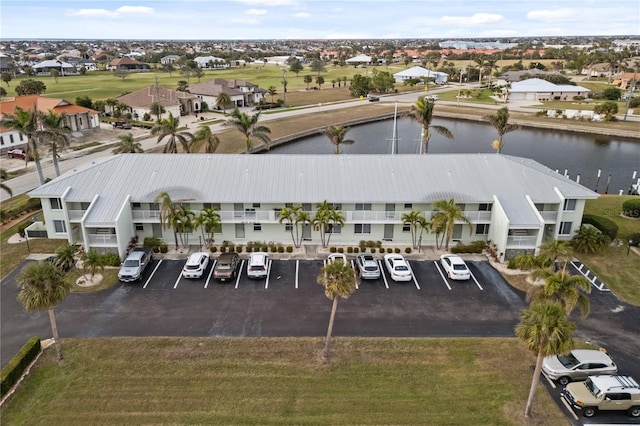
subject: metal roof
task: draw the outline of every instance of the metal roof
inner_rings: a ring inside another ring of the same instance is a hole
[[[559,203],[554,186],[567,198],[597,198],[596,193],[532,160],[499,154],[355,155],[290,155],[200,154],[123,154],[77,168],[30,192],[30,197],[60,197],[69,188],[64,200],[74,202],[91,202],[97,194],[97,201],[87,217],[87,223],[106,223],[114,220],[129,194],[132,202],[152,203],[160,192],[167,191],[174,200],[219,203],[317,203],[325,200],[336,203],[428,203],[453,198],[458,203],[492,203],[494,194],[505,207],[512,223],[528,224],[535,219],[525,198],[526,194],[536,203]]]

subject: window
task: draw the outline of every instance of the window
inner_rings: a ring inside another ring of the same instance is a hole
[[[50,198],[50,205],[52,210],[61,210],[62,208],[61,199],[57,198]]]
[[[291,232],[293,229],[293,224],[288,223],[286,224],[285,225],[285,231],[287,232]]]
[[[333,206],[335,210],[342,210],[342,203],[334,203]]]
[[[260,208],[261,206],[261,204],[259,203],[253,203],[253,208]]]
[[[479,204],[479,211],[491,211],[492,207],[492,205],[491,204],[483,203],[481,204]]]
[[[23,134],[21,133],[19,133],[19,140],[22,141],[23,141]]]
[[[14,139],[13,135],[9,135],[10,140],[10,144],[13,144],[14,143]]]
[[[328,224],[325,228],[325,232],[328,233],[340,234],[341,233],[342,225],[340,224]]]
[[[0,136],[0,145],[4,145],[5,141],[4,143],[4,137],[2,136]]]
[[[141,223],[136,223],[135,226],[135,230],[138,231],[144,231],[144,225]]]
[[[411,232],[411,224],[407,223],[403,224],[402,232]]]
[[[256,211],[254,208],[246,208],[245,211],[246,216],[251,217],[255,217]]]
[[[356,203],[355,206],[355,210],[358,211],[370,211],[371,209],[371,203]]]
[[[371,232],[371,225],[369,224],[355,224],[354,227],[354,233],[357,234],[370,234]]]
[[[211,203],[203,203],[203,209],[209,209],[213,206],[212,205]]]
[[[253,230],[256,231],[260,231],[262,230],[262,226],[261,223],[254,223],[253,226]]]
[[[564,207],[563,210],[566,211],[575,211],[576,201],[575,199],[565,199],[564,203]]]
[[[411,203],[405,203],[404,205],[404,209],[412,210],[411,209],[413,208],[413,204]]]
[[[62,220],[54,220],[53,222],[56,234],[57,233],[66,233],[67,231],[66,227],[66,223]]]
[[[132,208],[137,209],[141,208],[141,203],[135,202],[133,203],[132,204]]]
[[[559,234],[562,235],[569,235],[571,234],[572,222],[561,222],[560,225]]]
[[[489,224],[477,224],[476,227],[476,235],[487,235],[489,230]]]

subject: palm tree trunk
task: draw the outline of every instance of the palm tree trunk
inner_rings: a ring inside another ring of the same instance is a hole
[[[54,142],[52,145],[52,158],[55,171],[56,175],[56,177],[60,176],[60,172],[57,155],[56,145]]]
[[[64,360],[63,352],[62,351],[59,337],[57,327],[54,310],[52,307],[48,311],[52,332],[52,334],[57,355],[58,362],[63,362]]]
[[[338,298],[337,296],[333,298],[333,303],[329,322],[328,329],[323,352],[323,359],[328,361],[329,356],[330,338],[331,340],[333,326],[338,303]]]
[[[531,415],[533,401],[537,387],[538,386],[541,374],[541,368],[544,356],[541,350],[538,353],[538,354],[534,371],[532,381],[528,398],[525,410],[525,417],[530,417]]]

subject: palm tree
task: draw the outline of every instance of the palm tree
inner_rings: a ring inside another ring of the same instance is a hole
[[[62,150],[69,145],[69,135],[71,131],[69,127],[65,125],[67,116],[64,112],[59,115],[52,110],[47,114],[42,116],[42,129],[38,133],[42,138],[50,142],[53,163],[56,176],[60,176],[60,171],[58,161],[57,149],[60,148]]]
[[[64,358],[61,347],[60,340],[58,333],[54,310],[54,306],[64,301],[71,288],[71,284],[63,279],[61,272],[50,262],[36,262],[26,266],[18,278],[18,283],[19,291],[17,298],[23,305],[26,311],[43,309],[47,309],[51,326],[58,361],[62,362]]]
[[[54,264],[63,271],[67,271],[73,267],[75,267],[75,257],[77,250],[77,246],[67,242],[56,249],[55,253]]]
[[[219,214],[216,209],[210,208],[206,208],[201,211],[195,219],[195,226],[200,226],[202,234],[206,247],[210,247],[213,243],[216,230],[220,229],[221,225],[221,219]]]
[[[118,135],[119,141],[116,146],[113,150],[113,154],[132,153],[143,153],[144,151],[140,142],[135,141],[134,137],[132,133],[128,133],[123,135]]]
[[[286,207],[282,208],[278,214],[279,218],[279,224],[285,222],[289,228],[294,246],[297,248],[299,247],[298,240],[299,242],[299,228],[296,222],[299,215],[303,211],[303,207],[300,205],[296,205],[294,206]],[[294,223],[296,223],[295,227],[295,236],[294,233]]]
[[[156,196],[155,201],[160,203],[159,210],[160,212],[159,217],[163,230],[171,227],[174,231],[175,246],[177,250],[178,244],[178,237],[175,228],[172,228],[172,219],[175,214],[176,210],[176,206],[171,197],[166,191],[162,191]]]
[[[442,221],[445,225],[445,250],[448,250],[449,244],[453,236],[453,233],[456,221],[462,221],[469,224],[471,223],[466,217],[460,207],[456,204],[453,198],[448,200],[441,200],[434,203],[434,209],[443,215],[439,217],[438,221]]]
[[[430,138],[430,130],[433,129],[439,134],[447,138],[452,139],[453,135],[450,130],[443,126],[437,126],[431,124],[433,117],[433,110],[435,103],[435,101],[431,99],[426,99],[426,97],[420,97],[417,102],[413,105],[409,114],[410,118],[418,122],[422,127],[422,138],[421,145],[425,148],[420,150],[422,152],[426,154],[428,151],[428,146]]]
[[[250,153],[252,149],[252,137],[254,137],[265,143],[268,150],[269,148],[270,139],[268,135],[272,132],[269,128],[263,125],[259,125],[258,122],[260,116],[260,112],[257,113],[250,116],[236,108],[235,108],[231,115],[231,119],[225,124],[233,127],[242,133],[245,137],[246,149],[246,153]]]
[[[571,244],[575,251],[585,253],[599,253],[609,242],[609,237],[594,227],[581,226],[571,240]]]
[[[189,244],[189,236],[197,225],[195,221],[195,213],[187,207],[180,205],[177,208],[172,216],[171,215],[170,221],[174,230],[178,233],[182,247],[186,248]]]
[[[339,149],[341,144],[347,145],[351,145],[355,143],[355,140],[345,139],[346,134],[349,130],[349,127],[339,126],[330,126],[322,130],[322,134],[330,139],[331,143],[336,146],[334,153],[336,154],[340,154],[344,153]]]
[[[446,215],[442,212],[436,212],[432,217],[431,221],[429,225],[429,230],[436,235],[436,249],[440,250],[444,241],[447,224],[447,219]],[[442,234],[442,239],[438,238]]]
[[[420,211],[414,210],[410,212],[402,215],[401,219],[403,223],[410,225],[413,249],[417,249],[419,245],[419,230],[421,235],[422,230],[428,227],[428,223]]]
[[[573,349],[573,343],[572,334],[575,329],[575,323],[569,321],[563,308],[559,303],[552,301],[543,301],[532,304],[529,309],[523,310],[521,314],[521,320],[515,329],[516,336],[521,339],[528,349],[537,354],[537,358],[525,411],[525,417],[530,417],[536,389],[540,379],[543,357],[567,353]]]
[[[497,111],[497,115],[487,115],[482,118],[489,122],[496,130],[498,134],[498,139],[494,140],[492,144],[493,148],[496,149],[497,153],[500,154],[503,147],[503,136],[507,133],[517,130],[521,127],[514,124],[508,123],[509,117],[509,112],[507,107],[503,107]]]
[[[157,121],[160,122],[162,116],[166,111],[166,110],[158,101],[154,102],[150,105],[150,113],[156,116],[157,117]]]
[[[562,265],[562,270],[564,271],[571,257],[572,249],[567,241],[557,240],[550,238],[543,242],[543,243],[540,247],[539,255],[550,261],[550,268],[557,270],[557,262],[559,258]]]
[[[223,109],[223,114],[227,113],[226,112],[226,106],[230,104],[231,104],[232,100],[229,94],[222,92],[217,96],[216,101],[216,106]]]
[[[82,258],[83,262],[83,270],[88,271],[91,275],[91,280],[99,269],[103,273],[104,271],[104,264],[102,256],[94,250],[89,250],[83,254]]]
[[[25,157],[25,163],[32,157],[35,163],[40,185],[44,185],[45,181],[37,145],[38,141],[37,135],[38,129],[38,123],[40,114],[34,105],[34,111],[27,110],[17,107],[13,115],[4,115],[0,123],[2,127],[14,129],[23,134],[27,137],[27,154]]]
[[[317,283],[324,287],[325,294],[329,299],[333,300],[332,308],[323,353],[323,357],[325,361],[329,358],[330,340],[339,298],[347,299],[355,290],[358,283],[358,278],[354,270],[349,263],[344,263],[341,261],[329,262],[322,268],[322,272],[317,278]]]
[[[179,131],[179,118],[173,116],[171,112],[168,118],[162,119],[151,129],[151,135],[158,135],[157,143],[160,143],[164,138],[168,137],[168,139],[163,150],[164,153],[177,153],[178,149],[177,144],[179,143],[188,154],[190,142],[194,139],[194,135],[187,131]]]
[[[267,90],[267,92],[270,96],[271,95],[272,100],[271,102],[273,105],[273,97],[277,94],[277,90],[275,86],[270,86]]]
[[[200,124],[198,128],[194,134],[194,138],[191,144],[190,152],[195,152],[199,151],[202,147],[203,144],[205,148],[205,153],[214,153],[219,146],[220,142],[219,138],[211,132],[210,126],[206,124]]]
[[[330,241],[331,234],[333,233],[333,227],[338,225],[342,226],[345,222],[345,218],[343,213],[336,209],[334,205],[324,200],[323,202],[317,205],[316,212],[312,221],[313,226],[320,230],[321,242],[323,248],[327,247]],[[327,239],[327,234],[329,235]]]
[[[587,295],[591,292],[591,284],[588,279],[581,275],[572,275],[564,270],[557,272],[546,269],[539,268],[532,271],[530,276],[534,279],[544,279],[544,285],[531,287],[527,296],[529,300],[550,300],[557,301],[563,307],[568,317],[577,306],[584,318],[589,314],[590,308],[590,303]]]
[[[306,88],[307,90],[309,89],[309,85],[313,80],[312,76],[311,75],[307,75],[305,76],[304,76],[303,80],[306,84]]]

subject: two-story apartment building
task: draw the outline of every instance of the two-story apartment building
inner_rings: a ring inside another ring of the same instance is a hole
[[[390,245],[411,246],[410,226],[402,221],[403,214],[417,210],[429,221],[434,212],[434,202],[454,199],[469,220],[455,224],[453,238],[460,241],[489,240],[497,246],[501,261],[521,251],[535,251],[545,238],[569,239],[580,226],[585,200],[597,198],[596,193],[530,159],[494,154],[364,155],[236,155],[212,154],[123,154],[75,169],[30,192],[29,196],[42,199],[45,232],[51,238],[59,238],[83,245],[88,249],[118,252],[122,257],[131,238],[154,236],[173,246],[174,234],[171,229],[163,229],[157,197],[162,192],[168,193],[174,203],[183,205],[196,213],[205,208],[216,208],[221,218],[221,230],[216,235],[216,242],[227,240],[241,245],[251,241],[271,241],[291,244],[290,227],[281,221],[278,212],[285,206],[300,205],[313,217],[317,204],[326,200],[343,212],[345,225],[333,227],[332,244],[357,244],[362,240],[381,240]],[[320,244],[319,231],[306,224],[302,229],[303,244]],[[435,245],[436,235],[424,233],[422,245]],[[194,229],[192,241],[198,241],[199,229]]]

